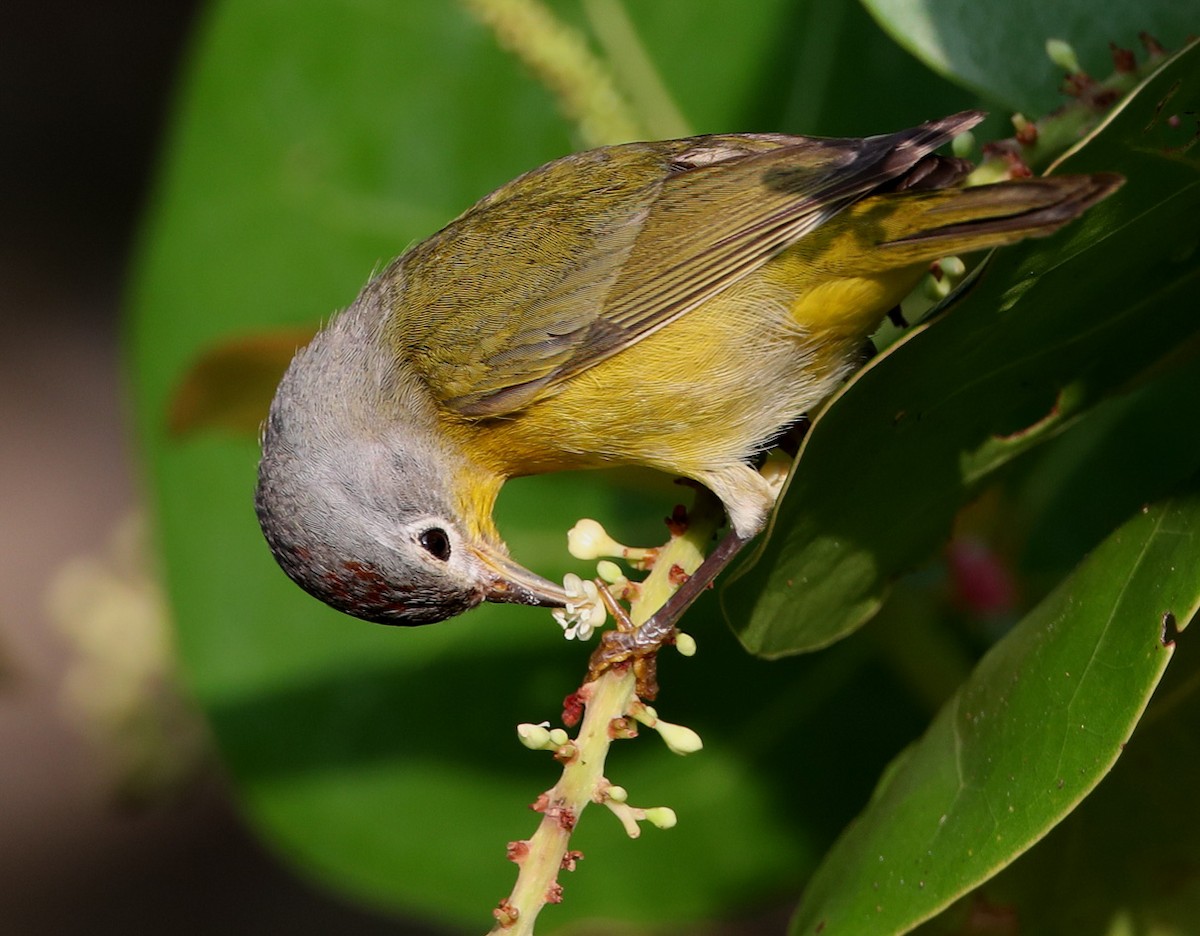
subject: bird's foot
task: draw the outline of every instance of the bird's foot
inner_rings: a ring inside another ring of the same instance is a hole
[[[675,625],[669,624],[665,636],[659,636],[657,628],[647,630],[656,620],[652,618],[641,626],[630,630],[612,629],[603,633],[599,644],[590,658],[587,681],[593,681],[609,670],[630,667],[635,675],[637,696],[646,700],[652,700],[657,697],[658,687],[656,675],[657,651],[674,637]]]
[[[614,599],[606,586],[599,589],[618,626],[602,633],[600,643],[590,658],[588,681],[594,680],[610,669],[631,665],[637,681],[636,691],[640,698],[651,700],[657,696],[656,662],[658,650],[673,638],[675,630],[673,623],[664,622],[659,618],[665,608],[640,626],[634,625],[625,609]]]
[[[678,621],[682,615],[748,541],[731,530],[691,577],[683,577],[679,588],[655,614],[639,626],[634,626],[627,616],[618,617],[618,627],[603,634],[599,645],[590,657],[588,680],[594,680],[608,670],[625,665],[632,665],[639,681],[639,696],[653,700],[657,691],[654,675],[654,666],[658,649],[674,641]]]

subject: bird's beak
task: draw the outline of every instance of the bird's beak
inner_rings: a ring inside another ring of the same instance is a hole
[[[475,545],[470,548],[488,574],[485,598],[489,601],[545,607],[565,607],[568,598],[562,587],[531,572],[488,545]]]

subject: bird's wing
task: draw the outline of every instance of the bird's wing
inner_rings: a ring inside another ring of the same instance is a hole
[[[978,112],[967,112],[899,133],[863,139],[832,140],[772,135],[731,135],[604,149],[565,158],[519,178],[482,201],[446,229],[401,258],[393,337],[445,407],[471,418],[514,413],[571,378],[665,326],[741,279],[854,201],[904,176],[929,153],[982,118]]]

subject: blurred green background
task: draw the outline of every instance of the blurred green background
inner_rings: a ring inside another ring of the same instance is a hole
[[[269,328],[314,323],[348,301],[369,272],[509,177],[585,142],[557,112],[555,99],[459,5],[224,2],[209,9],[182,95],[131,298],[131,362],[183,665],[253,824],[308,871],[368,901],[470,928],[506,893],[513,875],[499,849],[532,829],[523,805],[552,781],[545,765],[511,743],[514,723],[557,718],[559,700],[577,685],[584,651],[563,645],[544,615],[517,608],[486,608],[445,626],[400,633],[347,620],[315,603],[277,573],[247,507],[257,455],[253,438],[214,431],[171,437],[163,418],[180,377],[206,348]],[[938,562],[907,587],[915,607],[819,655],[767,664],[740,653],[708,603],[691,618],[704,652],[692,663],[664,662],[663,716],[696,727],[708,742],[702,758],[682,762],[645,743],[616,753],[609,774],[645,804],[669,803],[681,814],[679,828],[629,843],[615,824],[589,816],[575,836],[588,870],[567,880],[567,905],[542,919],[544,928],[603,919],[694,928],[702,921],[751,914],[798,891],[840,830],[861,809],[882,769],[969,671],[973,658],[1042,594],[1035,575],[1054,581],[1095,544],[1072,521],[1063,566],[1022,570],[1027,507],[1020,491],[1005,491],[984,531],[1018,539],[984,547],[1012,593],[982,615],[955,607],[953,570]],[[774,2],[745,7],[685,3],[630,6],[633,33],[693,130],[770,129],[853,135],[894,128],[978,103],[975,93],[937,75],[897,44],[860,5]],[[1072,299],[1109,227],[1142,244],[1138,221],[1152,205],[1160,230],[1181,228],[1192,204],[1170,198],[1196,178],[1189,162],[1154,190],[1132,179],[1125,198],[1049,246],[1033,246],[984,279],[982,312],[940,323],[873,367],[886,389],[853,397],[889,414],[916,383],[903,369],[919,347],[935,346],[921,372],[934,377],[934,397],[994,373],[987,400],[1044,377],[1052,390],[1086,379],[1091,344],[1070,353],[1096,299],[1082,299],[1043,336],[1009,315],[1010,350],[984,338],[984,322],[1046,282],[1038,323]],[[506,487],[497,519],[516,556],[549,575],[569,568],[560,537],[578,516],[598,516],[626,541],[656,541],[676,495],[618,475],[535,478]],[[949,428],[918,434],[900,496],[840,481],[867,467],[855,448],[868,418],[842,429],[843,453],[811,503],[847,503],[823,529],[840,532],[856,506],[870,532],[855,557],[873,561],[923,496],[950,497],[951,511],[979,487],[947,476],[923,455],[944,437],[950,454],[983,431],[1010,433],[1039,418],[1053,401],[1037,393],[1015,415],[968,404]],[[972,42],[985,72],[1014,79],[1027,93],[995,92],[989,103],[1037,106],[1056,98],[1042,40],[1007,25],[984,37],[964,10],[935,10],[941,48]],[[1065,736],[1059,760],[1080,765],[1066,796],[1081,796],[1103,774],[1165,665],[1157,614],[1148,620],[1151,649],[1114,705],[1087,715],[1102,744],[1076,752]],[[1135,295],[1096,309],[1114,361],[1100,370],[1116,385],[1134,379],[1195,325],[1161,326]],[[615,68],[638,50],[627,38],[605,48],[619,4],[554,4],[554,10]],[[941,867],[901,917],[917,920],[976,880]],[[1003,855],[1038,837],[1070,804],[1052,797],[1023,817]],[[1135,158],[1140,126],[1110,133],[1097,160]],[[1143,357],[1116,326],[1132,321],[1164,335]],[[784,624],[785,635],[840,614],[845,588],[834,586],[833,607]],[[959,780],[987,791],[974,811],[986,815],[1004,779],[984,773]],[[1153,271],[1140,262],[1132,275],[1172,277],[1162,307],[1195,269]],[[1099,636],[1054,617],[1086,658]],[[1104,74],[1100,33],[1071,37]],[[1138,477],[1139,490],[1160,492],[1190,470]],[[1023,704],[1020,717],[1066,704],[1045,689]],[[988,361],[1030,354],[1042,346],[1030,375]],[[1023,748],[1007,737],[982,741],[982,757]],[[1138,629],[1120,634],[1117,655],[1142,652]],[[905,548],[897,572],[925,559],[931,544]],[[837,585],[817,563],[786,575]],[[919,32],[906,13],[887,20],[895,35]],[[1078,395],[1095,404],[1106,390],[1093,378]],[[804,456],[813,461],[826,434],[819,423]],[[812,515],[793,493],[782,517]],[[648,136],[637,84],[625,90]],[[1133,505],[1126,502],[1099,525],[1104,535]],[[905,640],[916,629],[929,642],[918,656]],[[957,322],[967,337],[938,349]],[[734,590],[735,602],[747,607],[757,597]],[[645,882],[613,898],[618,882]],[[1045,459],[1071,458],[1067,442]],[[784,594],[770,581],[754,595]],[[1042,663],[1024,659],[1036,683]]]
[[[551,719],[583,671],[585,648],[564,644],[546,614],[492,607],[445,626],[402,632],[354,622],[314,603],[275,569],[249,508],[256,454],[254,438],[215,430],[176,437],[166,429],[167,406],[185,371],[212,346],[275,327],[317,323],[348,302],[372,270],[515,174],[582,145],[550,95],[457,4],[227,0],[205,8],[194,33],[129,291],[128,357],[140,441],[187,689],[201,706],[247,821],[305,874],[378,911],[411,913],[458,931],[479,931],[514,877],[502,847],[534,828],[525,804],[554,781],[553,765],[514,744],[515,723]],[[821,654],[767,663],[744,654],[709,600],[690,615],[702,651],[694,661],[664,660],[662,715],[700,730],[706,751],[684,762],[648,741],[617,748],[609,775],[640,804],[674,806],[681,825],[631,843],[607,816],[586,814],[577,838],[588,859],[566,882],[566,904],[543,915],[545,929],[661,925],[682,933],[723,926],[783,931],[788,909],[843,827],[862,809],[887,762],[921,733],[982,652],[1142,501],[1158,497],[1197,470],[1194,424],[1176,402],[1195,398],[1195,362],[1116,400],[1074,432],[1014,466],[958,519],[954,545],[898,584],[879,619]],[[858,135],[891,130],[979,103],[996,111],[989,134],[1003,136],[1008,106],[1037,115],[1056,104],[1058,76],[1041,47],[1048,34],[1071,39],[1089,71],[1108,74],[1107,41],[1133,46],[1142,27],[1176,48],[1187,31],[1176,7],[1111,4],[1102,18],[1068,3],[1052,15],[1031,6],[983,19],[969,4],[873,5],[886,30],[858,3],[629,3],[631,20],[666,88],[695,132],[739,129]],[[506,488],[497,519],[516,556],[548,575],[570,568],[561,536],[578,516],[597,516],[625,541],[656,541],[678,492],[637,478],[586,476],[523,480]],[[610,3],[555,3],[553,9],[621,67]],[[1148,900],[1143,885],[1133,895],[1110,887],[1093,932]],[[1123,842],[1124,850],[1169,853],[1191,824]],[[1014,908],[1033,900],[1019,873],[1046,851],[1037,848],[998,891]],[[1195,280],[1186,237],[1167,269],[1171,289]],[[896,491],[848,486],[843,496],[885,508]],[[1084,831],[1107,828],[1128,806],[1117,801]],[[1063,875],[1095,873],[1094,862],[1063,862]],[[1184,716],[1190,695],[1181,689],[1173,710]]]

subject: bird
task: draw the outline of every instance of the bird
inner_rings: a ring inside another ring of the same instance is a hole
[[[1123,178],[1109,173],[1039,177],[964,187],[971,163],[935,151],[982,120],[983,112],[967,111],[899,132],[860,138],[822,138],[770,133],[731,133],[602,147],[564,157],[518,176],[384,268],[295,356],[279,385],[262,429],[255,507],[267,544],[284,572],[311,595],[354,617],[385,624],[420,625],[450,618],[487,601],[564,608],[565,590],[512,559],[491,517],[498,491],[513,476],[634,464],[693,480],[720,498],[731,530],[707,577],[765,527],[776,496],[753,462],[783,430],[826,400],[862,362],[863,343],[937,259],[1051,234],[1115,190]],[[690,603],[705,582],[699,572],[688,585]]]

